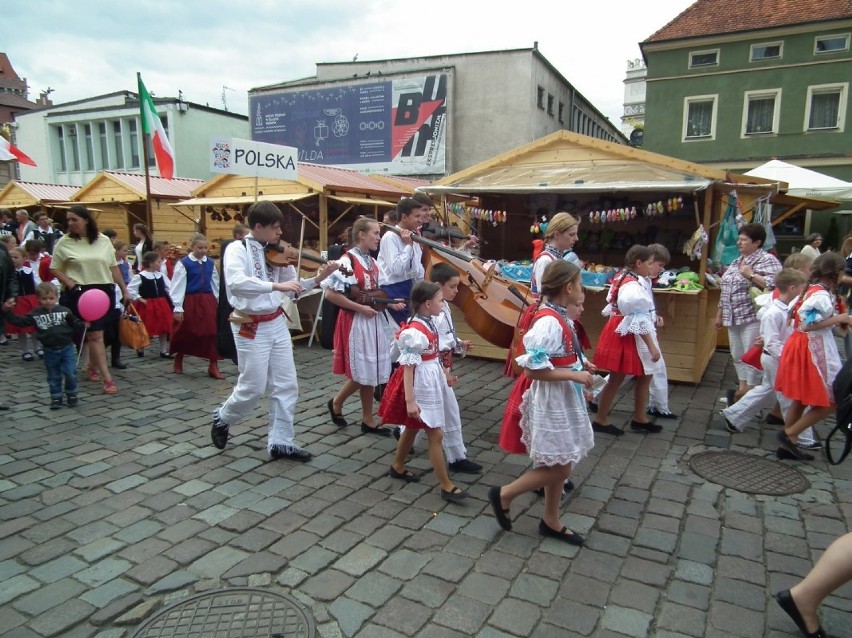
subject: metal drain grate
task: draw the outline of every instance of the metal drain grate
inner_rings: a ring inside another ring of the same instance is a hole
[[[130,638],[315,638],[315,623],[309,612],[297,601],[289,596],[261,589],[241,588],[219,590],[197,594],[161,610],[136,629]]]
[[[801,492],[809,488],[809,482],[799,471],[780,462],[737,452],[727,451],[723,452],[705,452],[697,454],[690,459],[689,466],[697,474],[708,481],[747,493],[771,495],[787,495]]]

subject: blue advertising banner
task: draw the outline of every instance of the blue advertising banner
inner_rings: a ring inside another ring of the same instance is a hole
[[[304,91],[290,90],[250,97],[250,116],[253,140],[298,148],[298,160],[326,165],[338,165],[369,172],[385,172],[391,174],[440,174],[445,172],[447,74],[434,75],[366,83],[350,83],[331,88]]]

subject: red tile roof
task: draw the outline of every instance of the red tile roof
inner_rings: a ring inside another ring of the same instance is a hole
[[[698,0],[671,21],[649,37],[644,43],[660,42],[713,35],[742,32],[761,29],[852,18],[852,0]]]
[[[37,202],[69,202],[70,196],[81,188],[79,186],[43,183],[20,181],[15,181],[14,184],[31,195]]]
[[[150,179],[151,195],[155,196],[185,199],[190,198],[193,190],[204,184],[204,180],[185,178],[177,178],[170,180],[151,175]],[[146,191],[144,174],[105,171],[106,175],[110,176],[123,183],[133,190],[143,195]]]
[[[320,184],[326,189],[352,190],[359,192],[368,192],[397,194],[401,196],[409,194],[409,191],[394,186],[353,170],[301,162],[297,165],[299,177]]]

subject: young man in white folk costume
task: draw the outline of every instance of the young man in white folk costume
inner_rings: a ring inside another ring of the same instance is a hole
[[[339,266],[333,262],[326,263],[314,278],[298,279],[294,266],[279,267],[266,264],[265,248],[269,244],[278,244],[284,219],[280,210],[272,202],[259,202],[250,207],[247,219],[251,232],[244,240],[231,242],[226,249],[224,274],[228,300],[233,307],[232,326],[238,356],[239,376],[236,386],[224,404],[214,412],[210,439],[217,448],[224,449],[228,440],[229,428],[249,415],[262,397],[267,387],[271,387],[270,399],[270,419],[267,448],[272,459],[286,458],[302,462],[312,459],[312,455],[294,442],[294,416],[298,393],[298,386],[291,339],[285,317],[281,306],[285,295],[295,298],[300,294],[315,287]]]
[[[382,235],[377,262],[379,267],[379,287],[387,293],[390,298],[409,299],[414,283],[425,279],[425,269],[422,263],[423,247],[412,239],[412,235],[419,229],[423,222],[424,214],[430,209],[419,201],[407,197],[401,199],[397,206],[398,222],[396,228],[397,232],[388,232]],[[397,311],[388,309],[395,322],[399,324],[408,320],[407,310]]]

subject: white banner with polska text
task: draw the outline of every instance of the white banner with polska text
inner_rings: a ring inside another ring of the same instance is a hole
[[[297,167],[298,149],[293,147],[235,138],[211,138],[209,163],[211,172],[288,180],[295,180],[297,176]]]

